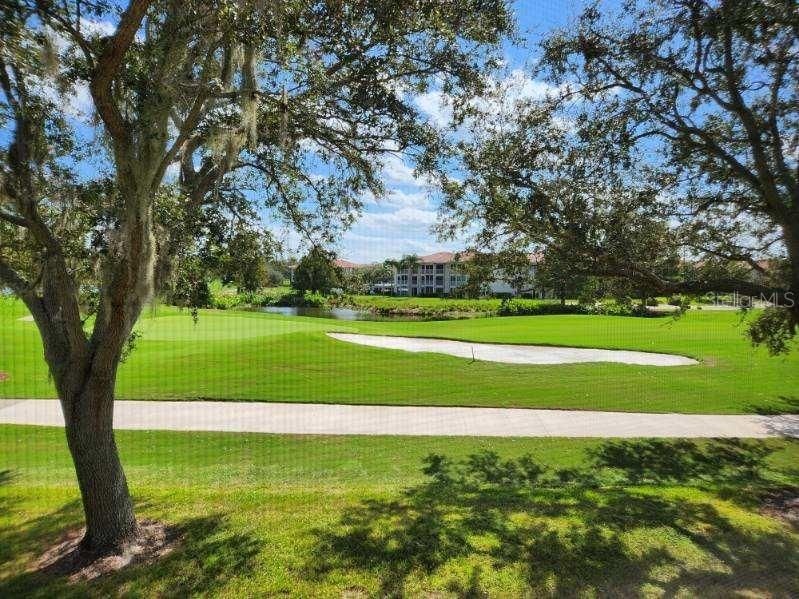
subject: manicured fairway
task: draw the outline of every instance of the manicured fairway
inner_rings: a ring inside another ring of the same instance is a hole
[[[81,508],[61,429],[0,426],[0,597],[209,596],[371,597],[562,596],[786,597],[799,595],[799,534],[786,523],[760,510],[762,499],[774,490],[799,484],[799,443],[787,441],[629,441],[347,437],[303,437],[208,433],[119,432],[119,445],[140,517],[161,519],[180,527],[184,544],[156,565],[134,567],[88,584],[67,585],[64,580],[27,572],[37,557],[66,531],[81,525]],[[444,459],[424,460],[432,452]],[[532,463],[546,468],[540,475]]]
[[[141,334],[135,350],[120,370],[117,397],[133,399],[209,399],[346,403],[533,407],[695,413],[799,412],[799,352],[773,359],[762,349],[753,349],[744,337],[739,313],[691,311],[681,319],[570,315],[519,317],[427,322],[349,322],[234,311],[203,311],[196,326],[188,313],[164,306],[146,313],[137,327]],[[543,344],[637,350],[685,355],[702,361],[700,365],[665,368],[604,363],[545,366],[488,363],[434,354],[418,354],[352,345],[326,337],[327,330],[377,334],[423,336],[486,342]],[[19,302],[0,299],[0,370],[9,376],[0,386],[0,398],[54,397],[34,323],[18,320],[26,314]]]

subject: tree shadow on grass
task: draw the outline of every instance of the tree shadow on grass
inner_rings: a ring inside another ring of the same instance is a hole
[[[767,416],[772,416],[786,414],[799,414],[799,397],[793,396],[780,396],[779,399],[783,404],[783,406],[779,408],[752,404],[746,407],[746,411],[755,414]]]
[[[82,506],[79,500],[72,500],[62,505],[58,508],[43,515],[0,527],[0,564],[8,562],[19,556],[37,556],[43,549],[41,544],[43,539],[48,539],[54,542],[63,535],[66,530],[78,526],[83,516]],[[7,596],[3,591],[0,585],[0,596]]]
[[[655,439],[609,440],[587,452],[591,465],[590,472],[605,471],[617,472],[620,482],[633,485],[646,484],[669,484],[706,483],[723,485],[762,484],[766,460],[774,449],[764,442],[735,439],[725,439],[706,441]]]
[[[423,470],[429,479],[393,500],[367,500],[346,510],[334,526],[315,531],[316,545],[307,567],[309,575],[321,579],[338,572],[364,571],[379,580],[379,596],[403,596],[409,582],[456,571],[446,589],[459,595],[480,595],[480,572],[473,567],[475,560],[493,569],[509,568],[520,573],[527,591],[534,596],[574,596],[586,594],[634,597],[652,589],[670,595],[728,596],[734,592],[779,590],[799,595],[799,541],[780,527],[748,527],[730,519],[703,494],[686,488],[659,491],[656,487],[699,486],[713,488],[757,489],[766,483],[761,474],[769,449],[764,443],[737,441],[694,442],[690,441],[628,440],[605,442],[590,453],[588,467],[550,472],[528,456],[508,461],[489,451],[455,462],[439,455],[428,456]]]
[[[252,572],[261,549],[261,542],[249,534],[231,530],[224,513],[190,519],[174,524],[180,538],[174,550],[155,562],[132,565],[121,570],[104,575],[90,582],[69,583],[65,577],[34,571],[22,572],[0,583],[0,596],[14,597],[55,595],[60,597],[111,596],[120,594],[134,596],[175,596],[212,595],[232,579]],[[64,530],[79,523],[82,516],[80,502],[76,501],[67,504],[55,512],[21,524],[13,534],[38,544],[36,550],[41,551],[41,539],[57,540]],[[137,502],[137,509],[142,509],[142,504]],[[1,532],[0,539],[6,540]]]
[[[183,538],[175,551],[156,563],[122,571],[102,581],[105,587],[111,590],[122,584],[146,593],[182,597],[201,595],[213,596],[215,591],[228,584],[231,579],[250,574],[256,566],[257,557],[262,549],[262,542],[248,532],[234,531],[223,513],[190,519],[176,525]]]

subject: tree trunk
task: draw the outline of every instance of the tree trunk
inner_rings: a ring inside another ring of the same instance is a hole
[[[65,415],[67,441],[73,460],[83,503],[86,525],[86,532],[81,544],[82,548],[89,551],[100,552],[118,548],[135,535],[137,526],[125,476],[119,458],[113,430],[113,400],[114,376],[100,378],[93,374],[79,394],[71,401],[63,402]]]
[[[799,294],[799,231],[789,237],[787,241],[789,259],[791,263],[791,275],[790,290],[791,296],[787,298],[790,307],[794,317],[794,322],[799,326],[799,297],[796,296]],[[799,230],[799,223],[798,221],[795,229]],[[799,216],[795,219],[799,221]]]

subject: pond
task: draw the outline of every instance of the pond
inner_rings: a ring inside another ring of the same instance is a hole
[[[267,306],[259,309],[264,312],[279,314],[286,316],[304,316],[309,317],[351,321],[380,319],[379,315],[372,314],[368,312],[345,308],[336,307],[332,308],[308,307],[293,307]]]
[[[287,316],[300,316],[348,321],[423,321],[448,319],[442,316],[420,315],[383,315],[367,311],[340,307],[327,308],[313,307],[292,307],[266,306],[258,309],[263,312],[279,314]]]

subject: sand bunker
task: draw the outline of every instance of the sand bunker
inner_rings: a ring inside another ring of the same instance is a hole
[[[698,364],[696,360],[684,356],[637,351],[594,349],[524,345],[510,345],[468,342],[423,338],[366,335],[341,333],[328,333],[329,336],[338,340],[369,346],[413,352],[425,352],[440,353],[458,357],[485,361],[518,364],[560,364],[594,362],[612,362],[638,365],[661,366],[682,366]]]

